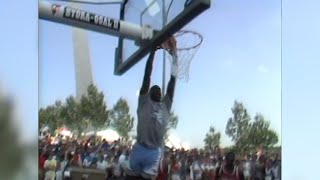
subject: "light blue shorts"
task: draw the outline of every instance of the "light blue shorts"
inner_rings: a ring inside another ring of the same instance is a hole
[[[131,175],[152,177],[157,176],[158,172],[159,165],[162,154],[161,148],[149,149],[137,143],[133,146],[133,147],[130,154],[129,161],[129,165],[128,169],[130,173],[129,174]]]

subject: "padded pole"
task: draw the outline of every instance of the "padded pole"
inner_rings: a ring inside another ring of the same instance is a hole
[[[64,6],[57,4],[52,4],[49,2],[39,1],[39,18],[45,20],[67,25],[84,29],[102,33],[110,35],[119,37],[120,36],[124,37],[128,39],[136,40],[147,39],[153,39],[153,31],[151,27],[146,26],[142,27],[136,24],[130,23],[96,14],[85,11],[71,7]]]

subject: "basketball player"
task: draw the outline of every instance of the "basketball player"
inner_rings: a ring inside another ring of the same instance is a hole
[[[172,74],[168,84],[166,94],[163,98],[161,95],[161,91],[160,86],[154,85],[149,90],[151,78],[152,68],[155,52],[158,48],[152,50],[146,64],[142,87],[141,87],[138,101],[137,118],[138,116],[137,133],[137,141],[134,145],[130,154],[128,171],[126,174],[126,180],[143,179],[155,179],[158,173],[158,170],[164,144],[164,136],[166,127],[170,116],[170,112],[175,89],[176,77]],[[171,36],[165,43],[160,46],[170,52],[170,54],[174,55],[176,51],[176,40]]]

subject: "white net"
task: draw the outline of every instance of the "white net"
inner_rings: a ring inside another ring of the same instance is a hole
[[[194,31],[182,30],[178,32],[174,35],[174,36],[177,42],[177,51],[175,55],[172,55],[167,52],[167,56],[170,61],[171,65],[171,74],[177,78],[178,79],[184,81],[182,82],[187,82],[189,79],[189,71],[192,59],[194,58],[194,56],[200,47],[202,43],[203,39],[202,35]]]

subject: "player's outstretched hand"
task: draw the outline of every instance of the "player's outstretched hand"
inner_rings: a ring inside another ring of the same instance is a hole
[[[165,49],[172,55],[176,54],[177,48],[177,42],[174,36],[172,36],[164,42],[161,46],[164,50]]]

